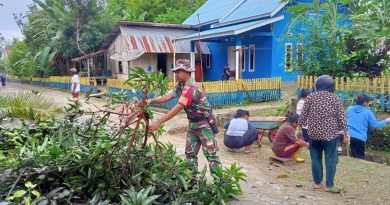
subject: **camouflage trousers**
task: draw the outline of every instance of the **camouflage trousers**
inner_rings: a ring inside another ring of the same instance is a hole
[[[214,172],[215,168],[216,168],[222,165],[217,154],[218,148],[216,140],[214,135],[210,127],[202,127],[204,128],[193,129],[189,129],[187,133],[187,138],[185,152],[186,157],[189,163],[191,169],[196,173],[198,166],[198,158],[197,156],[201,146],[202,146],[203,154],[208,161],[211,172]]]

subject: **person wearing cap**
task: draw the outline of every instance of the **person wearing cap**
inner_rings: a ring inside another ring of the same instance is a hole
[[[153,99],[147,100],[147,104],[159,104],[167,102],[178,97],[178,103],[161,118],[151,123],[149,129],[152,132],[156,131],[162,124],[171,119],[181,111],[184,109],[187,115],[189,122],[189,128],[187,134],[185,150],[186,159],[188,160],[190,168],[195,174],[198,166],[198,160],[197,156],[200,149],[202,146],[203,153],[208,161],[211,173],[215,173],[216,167],[221,167],[221,163],[217,153],[218,149],[217,142],[214,135],[218,132],[216,126],[215,118],[213,117],[211,107],[207,100],[205,95],[195,82],[191,75],[195,70],[191,65],[190,60],[180,59],[176,62],[177,66],[173,71],[176,75],[177,85],[168,94]]]
[[[280,127],[272,144],[272,150],[278,157],[285,158],[291,157],[297,162],[302,162],[306,161],[302,158],[300,156],[303,147],[309,147],[309,144],[303,139],[298,138],[296,135],[296,130],[298,126],[298,120],[300,115],[293,113],[288,116],[287,121]]]
[[[256,151],[251,150],[251,146],[256,142],[260,146],[257,130],[248,123],[249,111],[240,109],[238,109],[234,117],[230,122],[226,123],[224,127],[226,130],[224,137],[224,143],[226,147],[228,147],[229,151],[235,151],[236,149],[240,149],[244,147],[244,153],[252,153]]]
[[[365,145],[367,141],[368,137],[368,130],[369,126],[376,128],[381,128],[385,126],[390,123],[390,118],[381,121],[377,121],[377,120],[374,114],[368,107],[369,103],[373,99],[368,96],[363,94],[358,96],[354,100],[356,105],[350,106],[347,110],[347,119],[348,129],[350,133],[351,139],[350,145],[352,157],[361,159],[365,159]]]
[[[78,74],[77,73],[77,69],[75,68],[71,68],[70,71],[73,75],[71,79],[71,88],[72,96],[74,100],[78,100],[79,96],[80,88],[80,78]]]
[[[299,118],[299,125],[303,127],[307,126],[309,136],[310,152],[312,172],[314,182],[313,189],[318,190],[322,188],[323,172],[323,156],[325,156],[326,180],[326,184],[325,191],[336,193],[340,193],[340,189],[334,186],[334,180],[338,159],[337,147],[339,131],[344,129],[344,142],[348,144],[350,140],[346,116],[343,105],[339,97],[334,94],[334,81],[329,75],[321,75],[315,82],[315,93],[310,94],[307,98],[301,114]]]

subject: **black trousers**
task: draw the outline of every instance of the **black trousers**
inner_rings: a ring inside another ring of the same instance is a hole
[[[351,153],[352,157],[361,159],[365,159],[365,142],[359,139],[358,139],[351,137],[350,145],[351,149]]]

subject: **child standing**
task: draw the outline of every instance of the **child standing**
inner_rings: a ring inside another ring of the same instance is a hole
[[[299,115],[301,115],[302,112],[304,107],[305,102],[310,93],[308,90],[304,89],[302,89],[300,95],[301,99],[298,101],[297,106],[296,113]],[[306,142],[309,142],[309,137],[307,129],[307,126],[303,127],[302,126],[302,131],[303,137]]]

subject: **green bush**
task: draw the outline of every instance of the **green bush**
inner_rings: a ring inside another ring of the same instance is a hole
[[[390,127],[388,126],[385,127],[381,129],[370,129],[369,132],[369,136],[368,145],[371,149],[381,151],[385,151],[390,152]]]
[[[19,92],[19,93],[7,96],[0,96],[0,118],[6,116],[27,119],[33,120],[42,119],[46,119],[52,116],[56,113],[60,112],[60,108],[54,103],[52,99],[48,99],[45,95],[37,94],[26,92]]]
[[[18,204],[30,202],[40,204],[144,204],[140,201],[156,204],[225,204],[232,196],[242,194],[239,182],[245,179],[245,174],[235,164],[226,169],[219,168],[212,175],[213,180],[207,180],[205,168],[202,172],[193,173],[189,168],[187,161],[179,157],[172,145],[160,143],[158,139],[162,132],[162,128],[156,133],[148,132],[149,119],[154,117],[145,102],[148,91],[166,92],[167,82],[159,76],[149,75],[139,69],[135,69],[138,80],[137,88],[144,92],[143,101],[133,99],[122,104],[118,112],[111,111],[118,105],[112,104],[105,109],[94,112],[82,110],[79,101],[71,102],[65,111],[64,116],[58,119],[54,118],[43,121],[35,121],[31,124],[9,130],[0,130],[0,187],[0,201],[8,201]],[[120,119],[119,123],[110,123],[109,119]],[[114,95],[117,99],[122,95]],[[148,142],[151,138],[155,142]],[[156,84],[161,86],[151,86]],[[137,116],[133,118],[128,116]]]

